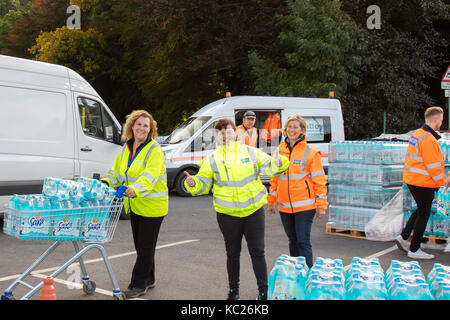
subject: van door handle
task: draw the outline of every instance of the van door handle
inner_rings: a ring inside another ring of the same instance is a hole
[[[93,150],[88,146],[84,146],[86,147],[83,147],[79,150],[87,152],[89,152]]]

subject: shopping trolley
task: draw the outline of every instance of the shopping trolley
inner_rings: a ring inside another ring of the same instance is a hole
[[[89,278],[82,257],[85,253],[94,248],[99,250],[101,254],[113,285],[112,297],[116,300],[125,300],[125,295],[121,292],[105,250],[101,244],[112,240],[123,206],[123,198],[114,197],[110,205],[76,208],[57,209],[36,211],[24,211],[16,210],[7,206],[5,212],[3,229],[5,233],[20,239],[31,240],[53,240],[53,244],[40,255],[5,291],[0,299],[7,300],[14,300],[13,289],[20,284],[30,289],[20,300],[27,300],[42,288],[43,281],[34,287],[23,280],[62,243],[66,241],[71,241],[76,253],[49,276],[55,278],[73,263],[78,261],[82,274],[83,291],[87,294],[92,294],[96,288],[96,283]],[[79,242],[86,243],[80,249]]]

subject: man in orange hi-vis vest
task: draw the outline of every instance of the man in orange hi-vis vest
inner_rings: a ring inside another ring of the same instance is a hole
[[[236,130],[237,139],[241,141],[241,143],[254,147],[258,147],[258,134],[257,130],[254,126],[256,121],[256,114],[252,111],[247,111],[244,115],[242,125],[238,126]]]
[[[408,257],[415,259],[433,259],[434,255],[426,253],[420,249],[420,245],[431,211],[432,202],[436,191],[442,186],[449,186],[450,181],[445,174],[444,159],[438,141],[442,137],[435,131],[439,130],[442,124],[444,111],[439,107],[430,107],[425,112],[425,124],[411,135],[404,163],[403,177],[403,181],[407,186],[417,204],[417,208],[411,215],[401,233],[395,240],[398,248],[406,252]],[[414,232],[410,245],[408,240],[413,230]]]
[[[272,143],[276,141],[281,135],[281,118],[280,113],[276,112],[270,112],[267,117],[262,129],[261,130],[261,138],[266,140],[268,144],[269,143]]]

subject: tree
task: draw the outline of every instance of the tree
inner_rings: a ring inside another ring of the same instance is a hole
[[[69,0],[60,0],[56,1],[48,0],[33,0],[29,10],[22,13],[19,20],[16,21],[8,34],[4,35],[0,40],[3,46],[1,53],[8,55],[28,58],[32,58],[32,56],[27,49],[31,48],[35,43],[35,40],[41,32],[51,31],[63,26],[66,24],[66,10],[69,5]]]
[[[8,33],[12,28],[15,22],[19,20],[23,12],[27,11],[32,0],[0,0],[0,51],[2,47],[1,37]]]
[[[439,88],[440,77],[449,61],[448,52],[448,28],[441,31],[435,26],[450,23],[449,6],[438,0],[406,1],[392,1],[386,0],[377,2],[381,12],[382,23],[380,30],[369,30],[366,26],[367,15],[365,9],[374,2],[365,0],[355,1],[344,0],[343,9],[354,19],[368,44],[360,70],[361,82],[359,86],[351,89],[342,99],[346,129],[346,137],[351,139],[377,136],[382,133],[383,125],[383,113],[386,113],[387,133],[403,133],[415,129],[424,122],[423,113],[427,107],[443,101],[438,98],[441,92],[436,93],[432,87]]]
[[[85,31],[75,29],[71,30],[65,26],[61,28],[58,28],[54,31],[41,33],[36,40],[36,43],[29,51],[40,61],[64,65],[77,71],[87,78],[93,81],[111,74],[113,62],[105,53],[107,49],[101,35],[94,29],[89,29]]]
[[[313,94],[317,96],[327,97],[329,91],[335,91],[337,96],[343,96],[350,86],[355,86],[358,82],[357,70],[361,64],[361,55],[364,45],[357,28],[353,21],[340,10],[340,1],[312,0],[289,0],[288,4],[289,12],[277,18],[281,31],[278,37],[280,51],[276,56],[266,58],[256,51],[251,52],[249,56],[250,67],[255,79],[254,93],[261,94],[268,92],[273,95],[283,95],[290,93],[296,96],[309,96]]]

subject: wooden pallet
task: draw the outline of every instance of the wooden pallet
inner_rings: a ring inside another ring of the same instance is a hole
[[[438,236],[430,235],[423,235],[424,240],[425,239],[428,239],[428,243],[431,244],[442,244],[446,243],[446,239],[447,238]],[[410,241],[412,237],[412,234],[409,239]]]
[[[365,232],[361,230],[351,229],[349,229],[345,227],[335,225],[335,223],[329,222],[326,225],[326,233],[332,235],[346,236],[347,237],[362,239],[366,239]]]
[[[365,231],[353,229],[335,225],[335,223],[329,222],[326,225],[326,234],[344,236],[354,238],[362,239],[366,239]],[[428,239],[428,243],[433,244],[441,244],[446,243],[447,239],[444,237],[431,235],[424,235],[423,237],[424,239]],[[411,240],[412,234],[410,238],[409,240]]]

